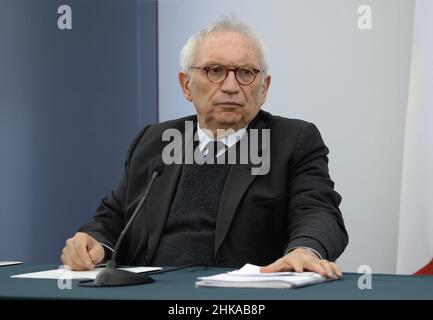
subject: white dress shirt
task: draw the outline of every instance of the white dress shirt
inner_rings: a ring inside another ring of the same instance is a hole
[[[216,141],[221,141],[227,148],[219,151],[216,155],[218,158],[222,154],[229,148],[238,142],[244,135],[246,131],[246,126],[228,135],[226,135],[216,140],[210,137],[200,126],[197,121],[197,134],[199,141],[199,149],[202,155],[205,157],[208,151],[205,149],[209,142]]]

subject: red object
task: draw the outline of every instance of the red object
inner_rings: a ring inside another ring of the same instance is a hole
[[[433,258],[429,263],[415,273],[415,275],[433,275]]]

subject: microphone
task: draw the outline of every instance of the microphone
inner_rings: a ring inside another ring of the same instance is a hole
[[[154,167],[152,175],[144,194],[130,218],[128,222],[122,231],[116,243],[110,260],[106,264],[105,268],[99,272],[95,280],[87,280],[79,282],[77,286],[90,287],[97,287],[118,286],[135,285],[155,282],[152,278],[147,275],[130,272],[125,270],[117,269],[117,265],[116,260],[119,248],[125,235],[147,198],[151,188],[156,178],[161,175],[164,169],[164,165],[160,159]]]

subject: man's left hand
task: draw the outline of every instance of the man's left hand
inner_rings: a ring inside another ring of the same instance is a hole
[[[299,272],[310,271],[318,273],[327,278],[332,279],[336,279],[342,276],[342,273],[340,269],[336,264],[325,259],[321,259],[311,250],[302,248],[298,248],[291,251],[283,257],[268,265],[260,269],[261,272],[267,273],[271,272],[292,271]]]

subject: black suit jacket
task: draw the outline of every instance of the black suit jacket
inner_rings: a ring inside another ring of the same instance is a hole
[[[334,189],[334,184],[328,173],[328,151],[317,128],[312,124],[305,121],[283,118],[260,110],[249,128],[270,129],[270,171],[265,175],[251,175],[251,165],[231,164],[221,197],[217,217],[214,253],[218,266],[239,267],[246,263],[265,265],[274,261],[294,247],[305,246],[317,250],[325,259],[334,260],[342,253],[348,242],[348,238],[339,207],[342,198]],[[184,133],[185,121],[197,121],[196,115],[144,127],[130,146],[125,164],[125,171],[117,187],[102,200],[95,216],[79,230],[88,233],[99,241],[113,247],[121,231],[132,214],[145,189],[163,149],[169,142],[162,141],[162,134],[166,129],[174,128]],[[128,265],[150,264],[158,246],[181,172],[181,164],[166,165],[161,176],[157,178],[146,202],[126,235],[119,254],[120,263]]]

